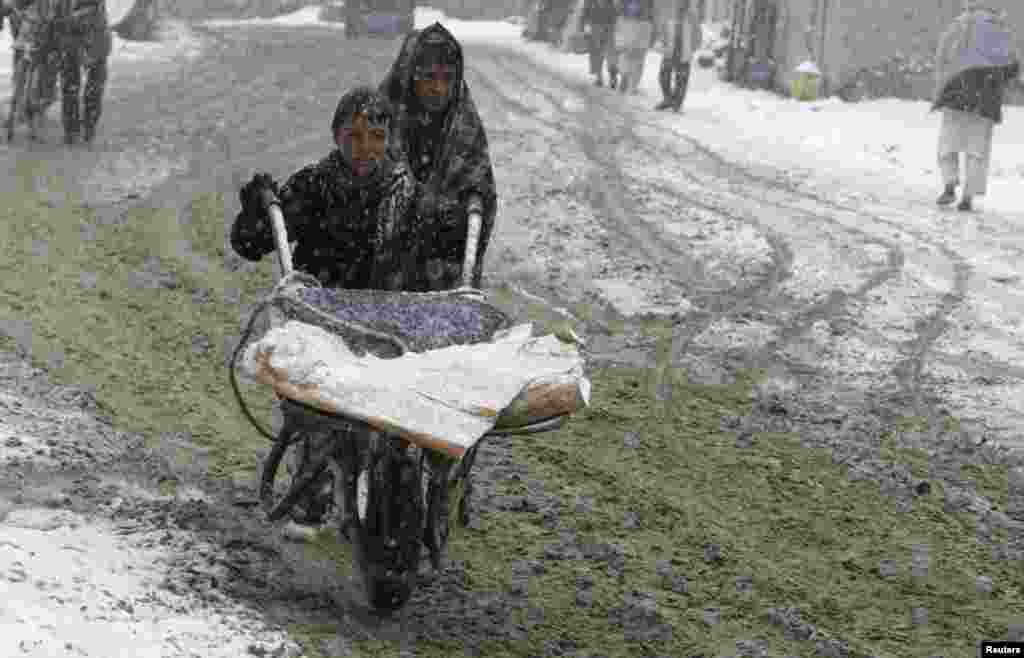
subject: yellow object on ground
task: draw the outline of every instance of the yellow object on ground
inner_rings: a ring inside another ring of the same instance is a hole
[[[813,101],[818,99],[820,86],[821,72],[813,62],[807,61],[800,65],[795,71],[797,75],[791,86],[791,93],[793,98],[802,101]]]

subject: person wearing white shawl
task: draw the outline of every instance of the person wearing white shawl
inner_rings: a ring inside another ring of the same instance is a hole
[[[956,189],[961,183],[959,155],[965,153],[965,162],[962,194],[958,209],[964,211],[971,210],[973,197],[984,195],[986,191],[994,125],[1002,122],[1002,105],[1006,85],[1020,74],[1019,58],[1014,37],[1009,27],[1004,13],[988,8],[980,0],[964,0],[963,11],[953,22],[940,41],[936,57],[936,85],[932,110],[942,110],[942,119],[938,148],[938,161],[945,188],[936,203],[947,206],[956,200]]]
[[[621,73],[618,89],[621,93],[633,95],[638,93],[639,85],[643,76],[646,54],[653,44],[654,30],[654,0],[616,0],[617,13],[614,31],[614,44]]]

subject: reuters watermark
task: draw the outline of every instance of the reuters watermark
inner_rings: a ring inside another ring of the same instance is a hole
[[[982,658],[989,656],[1020,656],[1024,657],[1024,642],[999,641],[1001,642],[982,642],[979,656]]]

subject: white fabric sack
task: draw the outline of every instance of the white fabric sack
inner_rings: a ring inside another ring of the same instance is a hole
[[[577,347],[550,335],[532,338],[530,324],[518,325],[498,334],[492,342],[413,353],[392,359],[353,355],[340,337],[317,327],[292,320],[272,330],[245,350],[241,365],[244,374],[271,386],[286,397],[315,406],[321,410],[361,420],[380,430],[398,434],[414,443],[459,457],[495,426],[501,413],[529,388],[544,384],[576,386],[570,391],[582,401],[581,407],[589,404],[589,382],[584,374],[583,361]]]

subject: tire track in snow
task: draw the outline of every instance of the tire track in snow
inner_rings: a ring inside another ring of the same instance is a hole
[[[781,177],[772,178],[756,172],[750,167],[733,162],[690,135],[669,129],[671,133],[689,145],[699,158],[712,165],[712,177],[736,183],[729,186],[729,192],[752,203],[769,204],[782,210],[798,212],[813,222],[823,222],[845,233],[855,235],[865,244],[878,244],[887,250],[886,263],[875,271],[853,292],[833,291],[825,300],[807,306],[781,328],[776,338],[762,347],[751,359],[752,365],[762,367],[776,360],[778,353],[790,343],[806,333],[817,321],[833,319],[853,302],[866,300],[870,293],[896,278],[903,270],[906,260],[904,251],[896,242],[877,237],[864,230],[846,225],[828,214],[808,210],[789,203],[758,198],[749,190],[775,191],[824,208],[865,218],[877,224],[893,228],[921,243],[935,247],[952,263],[955,273],[952,290],[943,295],[937,309],[916,323],[914,337],[900,346],[903,357],[889,373],[898,383],[903,394],[911,398],[916,413],[924,412],[922,375],[926,361],[936,342],[943,335],[952,315],[964,301],[972,269],[959,253],[919,231],[908,230],[907,225],[860,208],[854,208],[800,188]],[[633,126],[640,125],[664,131],[666,126],[638,118],[632,113],[616,107],[588,87],[566,81],[530,61],[512,60],[525,66],[539,79],[554,78],[585,99],[587,116],[595,116],[594,105],[599,108],[603,116],[621,116],[623,129],[620,135],[647,152],[662,155],[667,152],[678,161],[694,162],[693,153],[681,154],[668,139],[656,144],[636,134]],[[687,336],[673,353],[676,359],[687,350],[695,337],[706,328],[708,317],[698,324],[699,333],[686,332]],[[529,79],[506,66],[506,71],[516,76],[522,84],[536,86]],[[773,262],[779,263],[777,244],[773,244]],[[691,203],[697,202],[692,195],[676,194]],[[554,104],[555,96],[549,92],[541,92]],[[766,238],[769,232],[764,226],[756,226]],[[715,313],[715,320],[729,313]],[[742,304],[728,305],[738,310]]]
[[[758,184],[765,188],[773,188],[833,210],[853,214],[908,235],[918,242],[936,248],[954,267],[953,289],[941,297],[939,308],[916,324],[914,337],[904,343],[901,349],[905,357],[889,372],[899,384],[903,394],[912,398],[917,413],[924,412],[922,397],[922,374],[925,363],[934,345],[943,334],[951,316],[962,304],[966,296],[966,288],[973,270],[963,257],[945,244],[921,232],[909,229],[907,225],[866,210],[851,207],[797,187],[791,183],[769,179],[741,165],[733,163],[689,135],[669,129],[674,135],[686,141],[721,169],[731,167],[747,181]],[[813,216],[850,232],[858,233],[890,248],[888,276],[881,272],[867,281],[857,292],[854,298],[862,300],[873,290],[895,277],[903,267],[905,257],[902,250],[893,242],[872,237],[867,232],[840,224],[830,216]],[[829,300],[807,310],[805,316],[798,324],[807,328],[836,306],[836,300]],[[787,332],[792,340],[801,334],[795,326]],[[651,127],[666,130],[665,126],[649,122],[642,122]]]
[[[725,208],[702,204],[705,209],[752,228],[764,237],[771,250],[771,265],[750,283],[725,295],[694,284],[701,264],[676,241],[668,239],[647,221],[632,219],[636,213],[628,201],[632,196],[623,182],[629,178],[616,162],[614,152],[609,153],[609,141],[613,146],[617,139],[635,140],[625,116],[600,103],[595,92],[585,86],[559,81],[583,100],[583,108],[577,111],[566,110],[564,103],[553,94],[539,87],[537,81],[553,75],[532,66],[537,75],[533,80],[515,70],[514,64],[524,63],[507,56],[494,57],[503,74],[543,96],[567,118],[565,129],[574,128],[584,154],[591,166],[588,176],[588,203],[602,214],[606,228],[623,240],[625,245],[651,262],[661,264],[671,275],[671,282],[681,286],[696,303],[694,311],[685,323],[677,324],[673,334],[672,355],[683,354],[699,335],[719,319],[747,307],[761,296],[777,287],[792,274],[792,252],[782,237],[751,217],[745,217]],[[680,196],[679,190],[672,190],[673,196]]]

